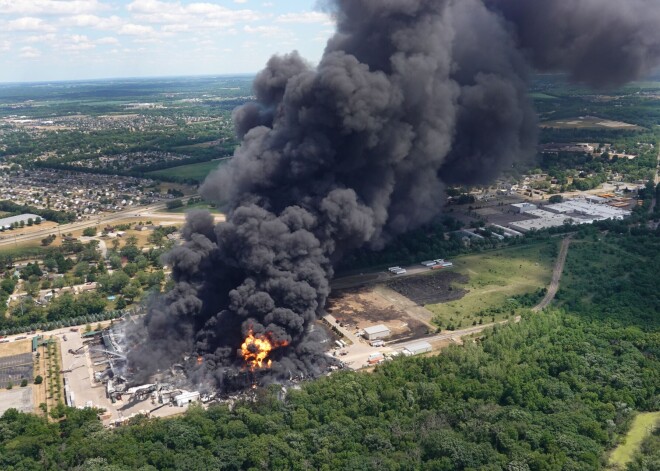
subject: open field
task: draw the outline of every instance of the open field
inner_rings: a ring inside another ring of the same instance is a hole
[[[433,304],[457,300],[461,298],[466,294],[466,290],[460,288],[456,288],[457,283],[462,285],[468,282],[468,276],[449,270],[432,271],[420,276],[395,279],[387,284],[390,288],[419,305]]]
[[[209,204],[205,202],[198,202],[200,203],[195,203],[191,205],[185,205],[181,207],[172,209],[167,209],[163,212],[174,214],[182,214],[186,213],[191,210],[206,210],[212,213],[216,214],[220,214],[222,212],[216,207],[214,207]]]
[[[202,182],[210,172],[216,169],[225,162],[228,160],[226,159],[220,159],[201,163],[185,165],[149,172],[148,175],[183,178],[188,179],[194,179]]]
[[[619,121],[613,121],[591,116],[587,116],[583,117],[579,117],[541,122],[539,127],[546,128],[575,129],[590,129],[629,130],[643,130],[643,128],[635,125]]]
[[[620,445],[612,451],[609,460],[609,465],[610,469],[623,469],[632,459],[634,454],[639,448],[644,439],[653,429],[659,425],[660,421],[660,412],[648,412],[638,414],[633,421],[630,430]]]
[[[533,293],[541,288],[546,288],[550,282],[559,241],[551,241],[545,244],[530,246],[513,247],[488,253],[470,255],[453,259],[455,271],[469,278],[466,282],[457,281],[452,285],[452,290],[467,290],[466,294],[458,300],[437,304],[428,305],[425,307],[435,315],[434,320],[444,328],[451,325],[457,328],[465,327],[475,322],[491,322],[493,316],[497,322],[511,314],[511,309],[496,309],[501,312],[485,312],[492,308],[500,308],[506,305],[508,300],[514,296]],[[482,320],[486,314],[490,317]]]
[[[417,338],[426,334],[429,327],[406,311],[405,307],[388,298],[377,289],[369,288],[362,288],[358,289],[346,290],[332,293],[327,305],[326,310],[348,330],[354,331],[378,324],[384,324],[390,328],[392,335],[388,340],[398,340],[408,338]]]

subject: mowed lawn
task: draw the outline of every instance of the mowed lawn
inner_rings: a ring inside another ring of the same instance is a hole
[[[484,323],[491,322],[493,316],[497,321],[505,318],[511,311],[483,315],[483,311],[504,306],[511,297],[535,292],[540,288],[547,288],[551,280],[554,264],[560,241],[554,240],[543,243],[527,246],[520,246],[479,254],[458,257],[450,260],[455,264],[453,269],[469,277],[467,284],[454,284],[453,289],[468,290],[465,296],[455,301],[425,306],[428,310],[435,314],[434,318],[444,329],[450,324],[457,328],[469,326],[483,318]]]
[[[164,210],[164,212],[176,214],[181,214],[186,213],[191,210],[206,210],[214,214],[221,214],[222,212],[219,208],[212,206],[208,203],[204,202],[199,202],[191,205],[184,204],[183,206],[177,208],[169,209]]]
[[[635,418],[628,433],[621,444],[617,448],[613,450],[610,456],[609,463],[610,467],[616,469],[624,469],[627,463],[631,461],[635,452],[639,449],[644,439],[653,429],[659,425],[660,419],[660,412],[648,412],[646,413],[639,413]]]
[[[201,182],[205,179],[207,175],[220,166],[228,161],[228,159],[220,159],[201,163],[185,165],[149,172],[146,174],[149,175],[171,177],[196,180]]]

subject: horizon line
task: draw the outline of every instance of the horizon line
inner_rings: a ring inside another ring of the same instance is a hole
[[[6,81],[0,80],[0,86],[5,85],[28,85],[58,83],[85,82],[105,81],[136,80],[163,79],[207,78],[216,77],[245,77],[254,76],[259,72],[238,72],[234,73],[222,73],[216,74],[210,73],[206,74],[178,75],[155,75],[133,76],[120,76],[77,79],[65,79],[43,80],[13,81]]]

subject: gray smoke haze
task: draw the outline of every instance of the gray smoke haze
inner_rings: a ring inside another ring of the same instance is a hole
[[[531,60],[537,69],[552,71],[567,71],[574,80],[598,87],[618,86],[630,81],[644,77],[660,64],[660,1],[656,0],[485,0],[486,4],[505,18],[513,31],[517,44]]]
[[[185,243],[168,254],[176,287],[148,309],[140,346],[130,354],[131,365],[144,375],[179,361],[185,355],[203,355],[203,365],[188,367],[193,380],[228,387],[243,365],[237,351],[249,330],[288,345],[272,351],[273,364],[263,381],[318,374],[328,365],[311,325],[324,308],[334,263],[348,251],[365,245],[377,250],[395,236],[430,222],[442,209],[446,184],[487,183],[512,164],[533,156],[536,140],[536,120],[527,96],[528,59],[543,69],[567,70],[576,78],[598,86],[637,77],[658,62],[653,34],[644,43],[622,32],[634,28],[647,29],[645,15],[615,16],[626,9],[611,1],[403,0],[338,0],[325,4],[337,19],[337,30],[317,67],[312,67],[296,53],[272,58],[254,82],[256,100],[235,110],[234,119],[242,143],[231,162],[208,178],[200,190],[207,200],[228,203],[227,221],[216,225],[208,213],[191,212],[184,230]],[[625,58],[630,70],[602,77],[599,71],[609,70],[616,57]],[[612,31],[605,42],[600,30],[616,22],[623,31]],[[535,29],[531,25],[542,20],[549,23]]]

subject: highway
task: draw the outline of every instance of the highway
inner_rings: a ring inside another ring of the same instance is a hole
[[[91,227],[94,227],[130,218],[145,216],[149,213],[153,213],[153,211],[165,209],[166,207],[165,203],[159,203],[153,205],[141,207],[137,207],[129,211],[123,211],[119,212],[92,218],[82,221],[77,221],[72,223],[59,225],[53,228],[44,229],[25,234],[15,235],[16,236],[9,235],[3,236],[0,240],[0,247],[21,243],[38,239],[42,239],[49,235],[57,232],[62,233],[67,233]]]

